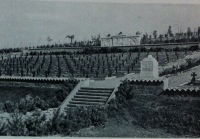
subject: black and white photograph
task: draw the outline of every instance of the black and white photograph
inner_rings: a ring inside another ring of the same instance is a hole
[[[0,137],[22,137],[31,138],[36,137],[47,138],[51,137],[58,138],[81,138],[86,137],[101,138],[200,138],[200,1],[175,0],[170,2],[166,0],[119,0],[115,1],[111,0],[19,0],[0,0],[0,118]]]

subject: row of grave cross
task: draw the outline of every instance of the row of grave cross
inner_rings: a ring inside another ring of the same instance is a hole
[[[41,70],[44,66],[44,63],[46,63],[47,67],[44,68],[45,73],[46,78],[50,73],[51,67],[52,69],[52,65],[53,59],[52,61],[52,57],[50,54],[50,60],[47,64],[47,61],[45,61],[45,55],[43,55],[43,57],[42,61],[38,60],[40,59],[40,54],[36,55],[36,59],[33,60],[33,55],[30,56],[32,57],[28,57],[28,55],[25,55],[25,57],[22,57],[22,54],[20,57],[16,58],[16,56],[13,58],[5,59],[4,60],[2,56],[2,62],[1,67],[4,67],[5,70],[3,71],[7,72],[7,74],[11,76],[17,71],[17,75],[19,70],[20,72],[21,70],[21,75],[22,77],[25,71],[28,75],[29,72],[32,73],[33,77],[34,77],[36,73],[39,74]],[[100,61],[102,61],[103,67],[105,68],[104,66],[106,63],[105,61],[107,61],[107,66],[109,66],[107,68],[110,69],[112,64],[113,69],[114,67],[116,71],[116,72],[121,69],[121,66],[125,66],[124,65],[126,61],[126,64],[129,59],[130,61],[131,53],[129,53],[127,58],[123,60],[120,58],[124,56],[123,52],[122,54],[118,55],[118,57],[119,58],[114,59],[115,55],[117,57],[115,54],[108,56],[106,53],[106,56],[103,56],[98,55],[93,58],[96,60],[98,60],[97,67],[95,68],[99,69],[100,67]],[[87,60],[83,59],[79,57],[79,58],[78,62],[71,54],[70,57],[70,58],[73,63],[72,65],[70,62],[68,62],[66,57],[63,57],[67,66],[71,73],[72,71],[73,73],[73,66],[75,63],[75,66],[79,67],[80,65],[80,61],[82,65],[82,61],[85,67],[87,64],[87,69],[89,69],[89,66],[93,66],[94,67],[96,65],[94,61],[91,57],[89,59],[89,56],[86,56]],[[61,62],[59,56],[56,55],[57,59],[58,76],[62,75],[61,74]],[[138,53],[138,56],[133,60],[133,64],[131,64],[131,68],[133,71],[133,68],[138,61],[140,56],[140,53]],[[118,65],[115,64],[121,60],[123,62]],[[129,72],[129,65],[128,67],[128,74]],[[92,65],[88,64],[91,63],[92,61]],[[91,69],[92,71],[94,70],[92,69]],[[1,68],[0,71],[1,73]]]

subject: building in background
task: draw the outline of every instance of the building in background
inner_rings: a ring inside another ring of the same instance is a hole
[[[121,31],[118,35],[113,36],[107,35],[107,37],[103,38],[101,38],[101,46],[104,47],[120,46],[131,46],[140,45],[141,37],[140,35],[130,36],[123,35]]]

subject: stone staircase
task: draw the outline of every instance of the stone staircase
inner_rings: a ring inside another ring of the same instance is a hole
[[[112,93],[114,89],[115,88],[97,88],[85,87],[81,87],[76,94],[71,100],[67,106],[67,108],[79,106],[87,106],[91,105],[102,104],[102,105],[106,104],[107,101]]]
[[[66,98],[60,106],[61,109],[66,111],[70,108],[73,108],[79,106],[86,106],[100,104],[104,105],[112,99],[115,98],[115,92],[117,91],[120,84],[122,80],[128,79],[136,76],[136,74],[132,74],[134,75],[126,75],[122,77],[110,79],[102,80],[89,80],[81,81],[71,92]]]

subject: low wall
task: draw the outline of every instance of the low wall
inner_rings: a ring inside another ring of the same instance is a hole
[[[161,85],[162,83],[163,87],[163,90],[166,90],[168,87],[168,78],[162,78],[158,79],[129,79],[129,82],[130,80],[133,84],[138,85],[150,85],[148,86],[153,85]]]
[[[11,76],[0,76],[0,81],[11,82],[26,82],[41,83],[55,83],[53,84],[60,83],[64,83],[66,81],[70,80],[74,80],[83,81],[87,79],[87,78],[63,78],[64,77],[60,78],[53,78],[37,77],[27,77]]]
[[[197,86],[196,88],[173,88],[164,90],[161,94],[161,95],[176,96],[187,96],[196,97],[200,97],[200,90]]]
[[[148,49],[153,48],[165,48],[170,49],[178,47],[181,48],[185,48],[190,47],[195,45],[199,45],[198,41],[196,44],[196,42],[192,43],[192,42],[190,43],[172,43],[156,44],[144,44],[132,46],[119,46],[105,47],[101,47],[102,48],[112,48],[127,49],[131,49],[144,47]],[[98,48],[100,48],[98,47],[93,47],[97,49]]]

